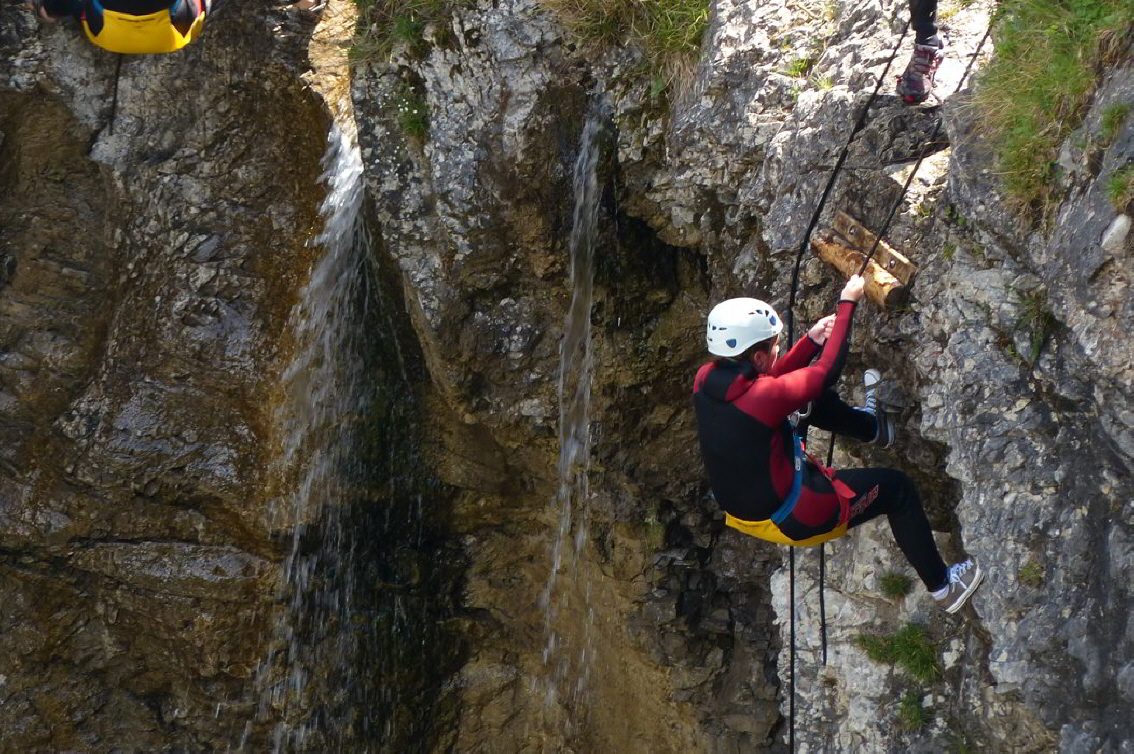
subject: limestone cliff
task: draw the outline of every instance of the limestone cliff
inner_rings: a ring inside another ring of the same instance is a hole
[[[822,6],[714,2],[703,53],[692,80],[660,101],[634,50],[583,50],[533,1],[471,6],[425,31],[425,43],[358,71],[355,93],[370,150],[368,173],[387,239],[405,274],[408,297],[436,379],[463,428],[443,427],[442,467],[458,487],[482,477],[457,515],[470,529],[469,603],[490,610],[486,632],[463,675],[467,690],[460,744],[474,750],[505,739],[520,749],[538,729],[550,746],[731,750],[773,745],[783,731],[771,702],[786,712],[786,582],[776,550],[723,531],[704,493],[685,391],[699,354],[701,318],[711,300],[748,292],[785,306],[793,252],[843,142],[905,19],[898,5],[839,4],[830,19]],[[941,108],[904,108],[883,96],[858,139],[830,204],[878,227],[937,117],[948,133],[915,182],[890,236],[921,268],[910,305],[894,312],[864,311],[856,363],[887,366],[892,400],[901,411],[902,443],[891,451],[839,449],[844,462],[893,464],[917,477],[946,550],[978,557],[990,579],[965,617],[943,621],[922,595],[895,607],[877,591],[881,575],[904,567],[883,526],[835,544],[828,592],[832,660],[819,671],[812,560],[803,557],[799,743],[809,748],[1012,747],[1026,750],[1116,748],[1131,732],[1119,710],[1130,702],[1128,596],[1122,569],[1129,564],[1129,349],[1119,336],[1129,304],[1130,241],[1101,184],[1130,159],[1130,122],[1089,160],[1068,145],[1063,200],[1052,226],[1034,230],[999,199],[992,161],[960,93]],[[596,100],[610,108],[614,139],[596,271],[594,445],[589,488],[586,608],[597,653],[585,674],[587,694],[564,714],[532,679],[556,673],[539,648],[538,592],[550,566],[541,530],[551,529],[555,345],[564,315],[570,162],[585,113]],[[909,620],[931,624],[944,675],[924,689],[865,657],[855,641],[860,634],[892,632]],[[988,22],[988,9],[979,5],[956,12],[947,26],[953,50],[938,81],[951,96]],[[829,308],[838,282],[830,269],[809,258],[797,318],[813,319]],[[1110,71],[1074,144],[1097,132],[1104,108],[1130,99],[1128,68]],[[407,136],[395,113],[408,92],[429,117],[427,133]],[[902,731],[897,701],[912,694],[924,718],[919,732]],[[812,77],[792,76],[792,61],[813,57]],[[769,584],[780,637],[770,636]],[[662,727],[657,704],[672,710]]]
[[[201,749],[734,752],[783,748],[787,725],[787,583],[784,551],[726,529],[707,492],[688,397],[711,301],[755,294],[786,310],[793,255],[830,170],[905,22],[904,4],[713,0],[701,56],[688,79],[659,88],[636,49],[582,46],[538,0],[461,2],[412,42],[347,69],[343,55],[355,16],[338,0],[315,17],[267,3],[224,7],[200,42],[175,55],[124,60],[113,126],[109,119],[115,62],[62,27],[42,27],[21,7],[0,10],[0,587],[1,750]],[[990,572],[971,609],[945,620],[923,593],[894,602],[879,592],[883,575],[906,569],[883,523],[828,548],[828,665],[819,665],[815,553],[800,552],[796,740],[801,749],[1117,751],[1134,738],[1131,603],[1131,349],[1123,335],[1131,313],[1129,219],[1105,197],[1105,182],[1134,158],[1134,116],[1106,144],[1095,137],[1109,105],[1134,101],[1130,58],[1106,74],[1080,130],[1066,141],[1053,221],[1037,225],[1006,208],[965,92],[952,94],[989,18],[984,2],[951,14],[942,107],[905,108],[885,95],[873,107],[828,205],[878,227],[923,139],[943,117],[944,131],[889,234],[920,268],[907,305],[890,312],[862,306],[845,393],[862,365],[883,366],[901,438],[889,451],[838,444],[839,462],[895,465],[917,478],[945,551],[978,557]],[[334,269],[320,163],[334,122],[357,129],[365,191],[353,230],[360,246]],[[925,683],[865,657],[857,637],[892,632],[910,621],[928,626],[941,674]],[[827,313],[840,283],[836,272],[808,257],[794,317],[801,323]],[[594,223],[591,266],[578,261],[580,217]],[[898,708],[914,699],[923,724],[905,726]],[[287,430],[308,416],[312,432],[293,441]],[[340,310],[330,325],[314,313],[329,300]],[[328,391],[348,398],[328,414],[320,400]],[[309,371],[293,366],[319,340]],[[580,412],[560,409],[582,385]]]

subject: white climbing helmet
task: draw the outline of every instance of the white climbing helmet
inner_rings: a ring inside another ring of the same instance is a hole
[[[751,298],[733,298],[714,306],[708,317],[706,339],[709,352],[717,356],[728,357],[739,355],[752,345],[779,335],[783,328],[782,322],[773,308],[765,302]]]

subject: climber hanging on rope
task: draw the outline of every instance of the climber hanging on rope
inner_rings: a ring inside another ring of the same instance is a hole
[[[937,0],[910,0],[909,4],[911,24],[915,31],[915,42],[914,51],[905,71],[897,80],[897,93],[906,103],[917,104],[925,101],[931,93],[937,69],[944,57],[944,44],[939,35],[936,24]]]
[[[782,322],[771,306],[753,298],[735,298],[719,304],[709,313],[707,329],[708,351],[718,358],[699,369],[694,386],[694,400],[701,448],[714,496],[726,513],[726,523],[741,532],[779,544],[811,546],[844,535],[848,530],[885,513],[898,545],[938,604],[951,613],[958,610],[978,586],[984,574],[972,559],[947,567],[939,554],[914,484],[900,471],[883,468],[829,470],[804,452],[788,417],[813,403],[807,421],[814,426],[885,446],[891,445],[895,433],[884,411],[877,406],[875,391],[881,375],[873,369],[866,372],[867,399],[864,408],[852,408],[839,399],[833,389],[846,360],[852,316],[865,288],[858,274],[847,280],[835,314],[819,320],[783,358],[778,358]]]
[[[111,52],[133,54],[174,52],[194,41],[202,31],[206,18],[213,10],[217,0],[101,0],[35,0],[31,4],[41,19],[50,20],[71,16],[77,19],[91,42]]]

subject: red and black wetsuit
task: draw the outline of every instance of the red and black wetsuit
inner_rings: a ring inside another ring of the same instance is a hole
[[[796,494],[796,438],[788,417],[813,402],[810,424],[869,442],[876,435],[874,415],[845,405],[832,390],[846,360],[854,302],[840,301],[833,329],[818,359],[811,363],[821,348],[806,335],[765,374],[757,374],[751,362],[724,358],[705,365],[698,371],[694,386],[694,398],[701,448],[714,496],[728,515],[727,522],[745,533],[785,544],[816,544],[885,513],[899,546],[930,591],[946,583],[946,567],[937,550],[915,486],[902,472],[890,469],[829,470],[802,454],[798,490]],[[834,485],[840,485],[844,503]]]
[[[699,371],[693,388],[701,447],[714,495],[726,512],[743,521],[761,521],[772,517],[792,492],[795,479],[795,436],[787,417],[821,396],[837,379],[847,354],[854,301],[840,301],[835,324],[819,359],[810,363],[820,348],[806,335],[765,374],[757,374],[751,362],[725,358],[705,365]],[[801,541],[833,529],[839,522],[840,504],[824,473],[809,459],[803,460],[800,496],[789,517],[776,525],[789,540]]]

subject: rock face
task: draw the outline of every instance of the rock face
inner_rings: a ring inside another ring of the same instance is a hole
[[[0,324],[3,477],[0,483],[0,632],[8,649],[0,660],[4,748],[13,750],[210,749],[236,745],[253,704],[247,689],[261,656],[272,602],[276,549],[266,525],[266,396],[277,367],[286,317],[311,255],[304,243],[317,223],[318,173],[326,115],[298,78],[305,29],[281,44],[269,24],[285,15],[229,10],[230,25],[217,25],[202,43],[176,56],[131,58],[122,63],[117,117],[108,123],[115,59],[79,39],[71,25],[38,28],[30,13],[14,5],[0,12],[0,165],[0,245],[5,261]],[[290,124],[268,114],[290,112]]]
[[[1120,330],[1131,315],[1131,219],[1105,196],[1109,178],[1134,159],[1134,116],[1108,141],[1098,136],[1108,107],[1134,101],[1130,64],[1108,71],[1079,130],[1066,141],[1052,223],[1034,227],[999,198],[993,162],[960,92],[940,107],[904,108],[889,95],[886,66],[905,20],[904,4],[716,1],[693,75],[659,93],[635,48],[593,49],[579,44],[537,0],[461,3],[386,60],[357,64],[348,88],[341,50],[354,18],[335,0],[317,21],[282,7],[226,7],[200,42],[177,55],[125,61],[113,131],[108,122],[114,62],[63,28],[40,28],[24,9],[0,11],[0,544],[1,726],[12,749],[225,749],[746,751],[783,748],[789,730],[788,582],[782,549],[726,530],[705,485],[688,396],[710,303],[735,294],[759,295],[786,313],[794,253],[850,129],[879,75],[887,77],[827,204],[878,228],[918,150],[941,117],[945,126],[888,235],[920,268],[908,305],[890,312],[862,306],[844,392],[854,398],[857,369],[882,364],[901,439],[891,450],[837,444],[838,463],[897,466],[916,479],[946,554],[976,556],[990,576],[962,616],[944,618],[920,588],[902,600],[882,596],[884,577],[908,571],[882,523],[828,546],[826,601],[828,664],[821,665],[815,552],[798,552],[795,741],[801,750],[1125,750],[1134,695],[1130,615],[1131,349]],[[370,380],[351,410],[329,417],[290,365],[308,337],[294,319],[320,300],[320,166],[331,117],[357,125],[366,190],[365,286],[322,359],[350,355]],[[867,657],[859,637],[891,635],[909,623],[925,625],[938,672],[923,680]],[[318,505],[291,489],[328,450],[286,441],[279,412],[320,417],[311,435],[343,435]],[[981,4],[953,12],[939,90],[951,96],[988,20]],[[828,311],[841,281],[815,258],[803,262],[795,331]],[[592,265],[572,265],[582,216],[596,218]],[[579,412],[562,412],[565,396],[589,384]],[[583,170],[599,187],[590,203],[578,201]],[[564,345],[564,332],[584,321],[578,352]],[[589,279],[592,302],[571,311]]]
[[[805,25],[779,5],[714,2],[703,56],[688,87],[660,103],[636,71],[635,53],[579,54],[565,34],[530,2],[471,6],[425,32],[426,43],[360,72],[354,89],[369,153],[368,170],[385,237],[401,268],[434,375],[464,428],[439,430],[447,439],[440,463],[454,485],[475,490],[456,516],[469,528],[471,568],[466,600],[494,615],[465,674],[467,710],[458,740],[470,748],[503,730],[517,749],[539,729],[545,745],[585,748],[651,739],[614,739],[597,707],[614,698],[627,719],[649,705],[680,703],[681,738],[653,739],[652,745],[730,751],[772,745],[785,724],[769,703],[785,694],[767,671],[774,665],[786,680],[786,574],[768,579],[781,553],[724,531],[703,493],[683,384],[698,360],[701,318],[710,300],[749,291],[785,307],[793,253],[857,112],[896,44],[905,8],[856,5],[804,8],[816,21]],[[975,555],[991,573],[972,613],[943,623],[923,595],[895,606],[878,594],[881,577],[904,567],[883,526],[833,545],[828,596],[831,661],[818,673],[813,560],[801,554],[800,746],[898,749],[985,744],[1033,750],[1117,746],[1130,732],[1118,715],[1129,652],[1124,579],[1107,578],[1128,563],[1129,454],[1126,444],[1130,350],[1111,335],[1128,303],[1129,244],[1101,183],[1129,158],[1125,130],[1089,163],[1069,152],[1066,199],[1052,228],[1033,232],[997,198],[992,166],[958,98],[942,110],[900,108],[884,95],[857,139],[829,204],[878,227],[919,149],[944,113],[944,134],[914,185],[890,235],[922,268],[909,307],[897,312],[863,311],[858,362],[887,363],[904,434],[900,450],[840,449],[841,462],[895,465],[916,477],[947,553]],[[612,653],[592,663],[575,725],[558,725],[557,698],[541,697],[538,658],[540,615],[515,608],[532,603],[551,563],[534,529],[550,526],[554,343],[564,311],[569,160],[592,100],[607,102],[616,133],[596,278],[594,442],[589,487],[586,611],[593,629],[623,623],[630,636],[604,632],[586,647]],[[856,641],[861,634],[887,634],[909,622],[932,623],[942,676],[924,686],[866,658]],[[987,8],[955,13],[948,28],[955,52],[938,79],[942,92],[955,90],[987,22]],[[808,259],[796,316],[810,320],[824,313],[836,287],[829,270]],[[393,113],[410,89],[429,115],[428,134],[408,137]],[[1096,132],[1104,108],[1129,99],[1117,70],[1102,87],[1080,135]],[[673,282],[650,293],[648,273],[635,258],[659,270],[677,262]],[[485,475],[528,485],[523,495],[471,481]],[[917,700],[919,724],[902,721],[894,698]],[[799,59],[811,59],[811,79],[790,75]],[[636,664],[669,667],[664,684]],[[766,635],[773,601],[781,636]],[[629,688],[626,676],[637,673],[649,688]]]

